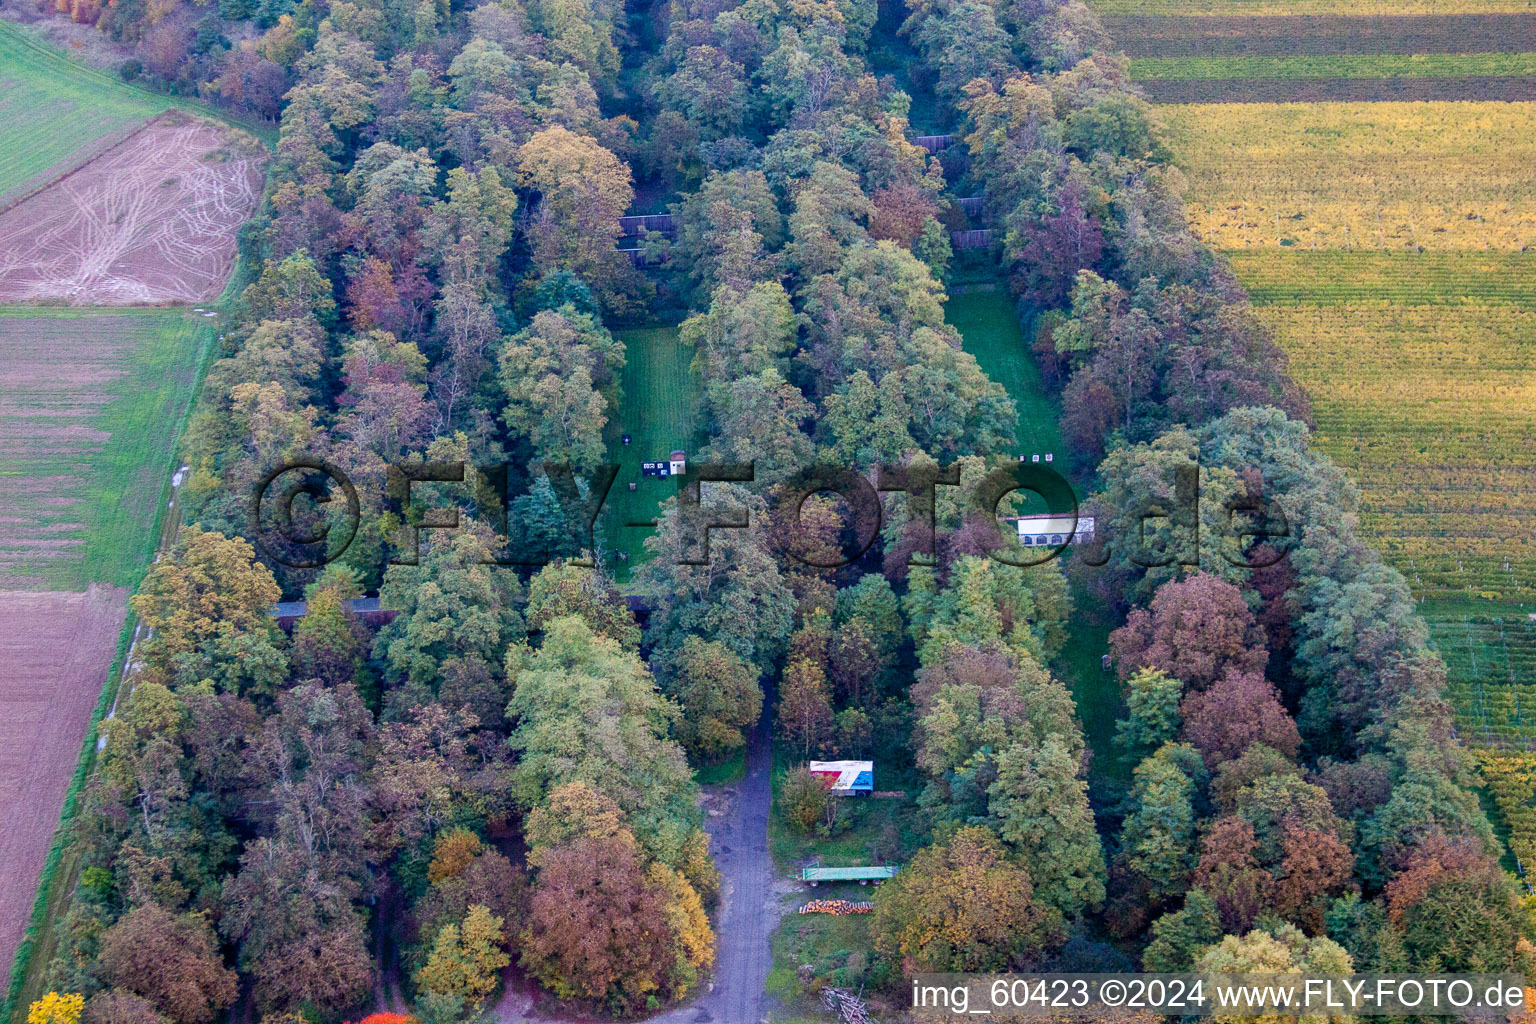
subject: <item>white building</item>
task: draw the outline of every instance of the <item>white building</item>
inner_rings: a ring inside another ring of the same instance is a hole
[[[1024,546],[1057,546],[1067,543],[1086,543],[1095,540],[1095,519],[1090,516],[1077,517],[1055,514],[1040,514],[1012,517],[1005,517],[1005,521],[1015,521],[1019,543]]]

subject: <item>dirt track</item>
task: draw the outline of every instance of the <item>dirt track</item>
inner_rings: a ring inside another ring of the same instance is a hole
[[[264,156],[257,144],[243,140],[227,128],[206,122],[179,122],[168,114],[60,181],[0,214],[0,302],[60,300],[78,304],[117,305],[207,301],[219,295],[234,257],[236,231],[250,215],[259,194]]]
[[[768,998],[763,990],[772,961],[769,939],[779,920],[781,909],[773,865],[767,844],[767,825],[771,808],[769,712],[766,708],[748,749],[748,770],[726,815],[710,820],[711,848],[723,877],[722,909],[715,927],[718,941],[716,973],[712,990],[694,1003],[652,1019],[660,1024],[754,1024],[767,1019]]]
[[[38,880],[99,694],[104,685],[126,610],[127,590],[94,586],[85,593],[0,591],[0,806],[6,809],[0,817],[0,988],[8,984],[10,965],[31,913]]]

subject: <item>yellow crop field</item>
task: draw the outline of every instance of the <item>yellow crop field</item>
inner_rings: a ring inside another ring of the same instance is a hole
[[[1386,102],[1378,103],[1207,104],[1160,107],[1189,183],[1187,198],[1190,223],[1213,247],[1230,250],[1254,248],[1432,250],[1490,249],[1515,252],[1536,246],[1536,103]]]
[[[1407,576],[1417,594],[1526,600],[1536,595],[1536,512],[1529,500],[1536,483],[1536,309],[1469,299],[1412,306],[1381,299],[1355,300],[1333,293],[1312,304],[1294,301],[1257,307],[1290,357],[1291,375],[1311,394],[1317,426],[1314,443],[1348,469],[1362,492],[1362,528],[1373,544]]]

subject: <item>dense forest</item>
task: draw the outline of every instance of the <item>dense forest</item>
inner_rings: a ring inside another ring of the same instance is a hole
[[[1309,443],[1308,404],[1229,271],[1185,226],[1182,184],[1154,114],[1083,0],[911,0],[901,12],[864,0],[311,0],[75,1],[68,13],[134,48],[122,74],[281,122],[263,204],[239,240],[248,279],[185,438],[188,525],[131,602],[152,633],[72,830],[85,861],[49,981],[89,1024],[207,1024],[244,999],[262,1024],[329,1024],[370,1012],[392,971],[423,1024],[469,1021],[495,996],[508,963],[581,1011],[633,1017],[688,998],[715,968],[718,886],[693,771],[737,752],[763,713],[793,757],[866,756],[919,780],[922,847],[874,899],[874,947],[847,984],[893,991],[913,970],[1527,971],[1536,948],[1441,695],[1444,675],[1403,579],[1356,536],[1358,493]],[[994,513],[965,501],[998,456],[1012,460],[1017,410],[944,320],[959,196],[980,195],[1009,291],[1060,407],[1072,474],[1107,541],[1032,569],[1005,564]],[[697,503],[669,499],[627,589],[644,599],[641,623],[573,509],[592,494],[622,395],[623,325],[679,322],[702,398],[703,462],[754,463],[753,480],[705,485]],[[292,457],[325,458],[356,482],[364,514],[355,540],[323,570],[258,557],[247,526],[247,500],[267,469]],[[1070,690],[1053,671],[1085,601],[1115,620],[1109,649],[1125,698],[1114,744],[1130,775],[1089,787],[1093,759]],[[819,463],[896,478],[874,546],[855,562],[824,570],[858,524],[824,491],[801,503],[799,473]],[[802,829],[826,828],[828,798],[800,772],[777,793],[781,813]],[[389,466],[469,465],[464,483],[417,483],[410,509],[388,500]],[[620,215],[666,209],[675,227],[620,251]],[[507,531],[557,557],[540,569],[494,565]],[[911,141],[914,121],[954,128],[959,144],[936,153]],[[347,601],[370,593],[399,615],[382,627],[359,620]],[[1266,506],[1286,537],[1218,528]],[[1173,509],[1187,480],[1199,483],[1197,543]],[[708,565],[690,558],[702,514],[747,525],[710,531]],[[897,75],[876,27],[894,21],[907,54]],[[309,602],[290,634],[268,614],[279,599]],[[428,529],[430,508],[458,508],[458,531]],[[1128,540],[1143,528],[1162,559],[1142,559]]]

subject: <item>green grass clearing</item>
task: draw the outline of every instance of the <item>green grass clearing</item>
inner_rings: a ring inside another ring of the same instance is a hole
[[[175,460],[177,440],[191,404],[212,334],[211,325],[193,312],[175,310],[0,307],[0,379],[6,382],[0,405],[0,575],[0,583],[79,591],[92,582],[131,586],[155,547],[154,525]]]
[[[1102,656],[1109,652],[1108,637],[1117,624],[1107,621],[1106,610],[1096,607],[1090,596],[1077,586],[1073,594],[1076,611],[1069,626],[1069,637],[1065,649],[1052,665],[1053,671],[1071,691],[1087,744],[1094,754],[1089,770],[1093,779],[1116,786],[1128,784],[1134,764],[1113,742],[1118,718],[1123,709],[1122,689],[1117,674],[1102,670]]]
[[[945,308],[946,321],[961,333],[963,349],[974,356],[981,369],[993,380],[1001,384],[1015,403],[1019,416],[1017,434],[1018,451],[1010,454],[1050,453],[1065,456],[1059,430],[1059,409],[1043,387],[1040,374],[1007,292],[1000,289],[996,291],[975,291],[950,297]]]
[[[641,462],[667,459],[673,449],[680,448],[692,455],[697,451],[697,422],[700,394],[690,370],[692,350],[679,341],[679,328],[674,325],[620,330],[614,333],[626,346],[626,364],[622,374],[623,406],[608,424],[608,456],[621,468],[602,511],[604,544],[614,559],[608,563],[619,583],[627,582],[630,568],[647,558],[643,542],[653,532],[651,527],[624,525],[656,519],[659,503],[676,494],[676,480],[642,476]],[[625,433],[632,437],[629,446],[621,442]]]
[[[745,748],[740,748],[735,753],[716,762],[703,764],[695,768],[695,780],[699,786],[718,785],[729,785],[741,781],[746,775],[746,759]]]
[[[982,370],[992,379],[1002,384],[1019,411],[1018,454],[1053,452],[1059,456],[1065,454],[1059,431],[1059,406],[1042,384],[1040,372],[1006,291],[1001,287],[993,291],[974,291],[949,298],[945,319],[961,333],[964,349],[975,357]],[[1101,622],[1093,611],[1085,595],[1077,594],[1079,614],[1073,619],[1068,647],[1053,668],[1072,690],[1088,743],[1094,751],[1093,774],[1113,779],[1129,778],[1130,766],[1122,763],[1112,742],[1121,696],[1117,677],[1100,669],[1100,657],[1107,652],[1107,637],[1114,626]]]
[[[1536,74],[1536,53],[1519,53],[1429,54],[1395,55],[1390,54],[1139,58],[1131,60],[1132,80],[1250,79],[1329,79],[1490,76],[1528,77]]]
[[[927,842],[927,835],[921,830],[912,787],[906,787],[909,799],[858,797],[837,797],[838,823],[829,835],[798,833],[786,822],[779,810],[777,796],[789,771],[805,761],[799,750],[775,741],[771,778],[776,804],[769,818],[768,835],[769,848],[778,869],[788,875],[797,875],[804,863],[816,858],[822,866],[851,866],[881,863],[901,864]],[[882,775],[882,765],[876,762],[875,786],[883,791],[904,788],[897,783],[916,783],[916,777],[895,779]],[[817,897],[823,896],[828,885],[818,886]]]

